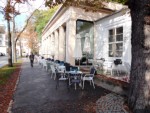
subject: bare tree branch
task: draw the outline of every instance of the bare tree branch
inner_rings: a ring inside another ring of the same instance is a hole
[[[26,21],[26,24],[21,31],[21,33],[20,31],[16,38],[15,42],[16,44],[18,40],[21,35],[24,31],[28,25],[29,21],[37,10],[43,5],[42,3],[42,5],[33,11],[31,15],[30,15]]]

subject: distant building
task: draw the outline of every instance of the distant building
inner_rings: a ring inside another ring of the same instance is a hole
[[[31,51],[31,50],[28,46],[28,40],[26,38],[22,37],[21,36],[17,42],[16,46],[16,50],[17,56],[21,56],[22,53],[22,56],[26,56],[28,54],[29,55]]]
[[[7,55],[7,48],[8,46],[7,47],[8,41],[6,35],[6,30],[5,32],[6,29],[4,24],[0,24],[0,53],[5,53],[3,54]]]

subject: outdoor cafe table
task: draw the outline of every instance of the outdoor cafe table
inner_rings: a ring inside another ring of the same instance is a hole
[[[71,82],[75,84],[75,91],[76,89],[76,85],[77,83],[81,83],[82,76],[82,72],[80,71],[66,71],[67,76],[68,74],[69,84],[70,87],[71,83]]]

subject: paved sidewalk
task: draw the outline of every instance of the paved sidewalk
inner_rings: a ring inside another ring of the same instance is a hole
[[[12,113],[95,113],[96,109],[96,106],[98,107],[99,106],[104,103],[98,102],[99,98],[104,96],[107,94],[111,93],[111,92],[100,87],[96,87],[95,91],[92,86],[89,85],[89,83],[85,83],[85,89],[83,90],[79,87],[78,86],[76,91],[73,86],[69,92],[66,85],[65,81],[61,81],[59,87],[56,91],[56,81],[52,79],[51,78],[49,74],[37,64],[34,64],[34,68],[30,67],[29,59],[25,59],[23,64],[19,82],[16,91],[14,95],[14,100],[12,108]],[[100,111],[101,110],[97,110],[97,113],[103,113],[98,111]],[[111,111],[110,111],[106,113],[111,113]],[[121,112],[116,112],[119,113],[123,113]],[[96,101],[97,101],[97,105],[96,105]],[[112,105],[114,104],[113,102]]]

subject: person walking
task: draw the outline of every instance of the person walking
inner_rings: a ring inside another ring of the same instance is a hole
[[[34,54],[32,52],[29,57],[30,61],[31,67],[33,67],[34,59]]]

